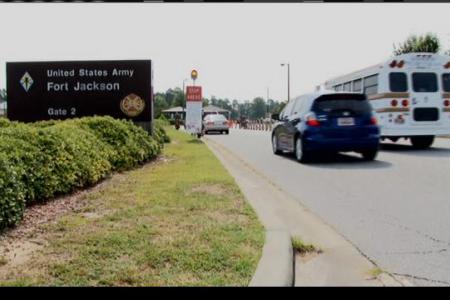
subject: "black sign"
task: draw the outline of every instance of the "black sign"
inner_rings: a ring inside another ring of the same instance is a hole
[[[10,120],[29,122],[41,120],[74,118],[79,117],[97,115],[109,115],[116,118],[124,118],[139,122],[150,122],[152,118],[152,105],[153,101],[151,60],[126,60],[124,61],[72,61],[50,62],[12,62],[6,64],[7,78],[8,106],[7,115]]]

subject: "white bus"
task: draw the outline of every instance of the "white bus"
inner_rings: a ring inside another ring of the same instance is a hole
[[[395,142],[401,138],[409,139],[416,148],[428,148],[433,143],[435,135],[450,135],[450,56],[430,53],[410,53],[397,56],[379,64],[342,76],[327,81],[321,86],[326,89],[338,91],[348,91],[365,93],[370,101],[375,112],[380,127],[382,140],[389,139]]]

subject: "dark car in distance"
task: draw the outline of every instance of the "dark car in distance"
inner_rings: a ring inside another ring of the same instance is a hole
[[[365,94],[345,92],[322,91],[300,96],[290,101],[278,116],[273,116],[277,121],[272,131],[272,147],[275,154],[286,152],[294,153],[296,158],[300,162],[306,162],[310,160],[312,154],[322,153],[355,152],[361,153],[364,160],[374,160],[378,152],[380,140],[380,131],[373,113],[372,107]]]

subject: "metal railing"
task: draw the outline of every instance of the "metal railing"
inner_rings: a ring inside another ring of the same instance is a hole
[[[273,120],[256,120],[236,121],[232,120],[230,126],[230,128],[246,130],[252,130],[267,131],[271,131],[274,123]]]

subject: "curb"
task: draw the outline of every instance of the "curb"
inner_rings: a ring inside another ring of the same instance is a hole
[[[266,230],[266,239],[261,258],[253,277],[249,285],[251,287],[271,286],[278,287],[291,287],[294,283],[294,258],[291,239],[290,235],[285,230]]]
[[[249,284],[250,287],[264,286],[283,287],[290,287],[294,286],[295,274],[295,259],[293,251],[292,242],[290,233],[286,229],[283,223],[276,218],[274,218],[278,221],[274,221],[273,212],[271,209],[267,210],[255,205],[255,201],[251,201],[252,198],[256,199],[255,195],[248,194],[237,181],[247,200],[265,227],[265,242],[263,247],[261,256],[254,274]],[[217,143],[205,137],[206,145],[218,158],[224,164],[224,149],[220,147]],[[231,175],[231,170],[227,168],[227,170]],[[270,216],[266,214],[269,212]],[[272,221],[267,222],[268,219]]]
[[[337,232],[325,222],[296,201],[274,184],[270,179],[223,146],[211,139],[205,137],[205,142],[233,177],[266,229],[266,238],[261,257],[249,286],[384,286],[406,285],[393,276],[379,276],[382,278],[368,278],[368,274],[376,265],[355,246]],[[324,253],[306,262],[301,262],[297,265],[290,237],[291,233],[294,236],[301,236],[306,242],[314,244],[323,249]]]

